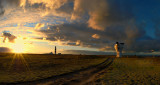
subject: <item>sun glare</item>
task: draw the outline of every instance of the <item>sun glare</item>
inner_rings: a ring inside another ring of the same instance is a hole
[[[16,44],[12,45],[13,52],[18,53],[23,53],[24,52],[24,48],[22,47],[25,47],[21,44],[15,43]]]
[[[24,53],[25,51],[25,47],[24,49],[25,45],[23,39],[17,38],[15,41],[15,43],[13,43],[12,42],[11,47],[14,53]]]

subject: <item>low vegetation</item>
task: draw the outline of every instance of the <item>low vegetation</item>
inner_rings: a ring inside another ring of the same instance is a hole
[[[98,56],[76,55],[39,55],[31,54],[33,55],[26,54],[20,55],[22,54],[1,54],[0,57],[0,82],[9,82],[26,81],[33,81],[33,80],[46,78],[52,76],[59,75],[65,73],[74,71],[80,69],[85,68],[89,66],[98,64],[104,61],[107,58],[104,56]]]
[[[112,69],[108,71],[101,79],[103,81],[104,85],[159,85],[160,83],[160,58],[117,58],[116,60],[115,58],[113,65],[109,68]]]
[[[86,68],[92,65],[96,65],[104,61],[107,57],[108,56],[104,56],[74,55],[44,55],[26,54],[20,55],[22,54],[0,54],[0,83],[4,82],[31,81],[39,79],[41,79],[65,73],[72,72],[79,69]],[[106,73],[101,76],[100,81],[101,79],[101,84],[108,85],[159,85],[160,83],[160,58],[140,58],[136,57],[138,58],[116,58],[111,66],[107,69],[106,68]]]

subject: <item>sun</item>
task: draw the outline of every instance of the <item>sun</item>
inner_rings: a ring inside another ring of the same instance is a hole
[[[16,39],[14,44],[13,42],[10,46],[14,53],[24,53],[25,51],[25,45],[23,40],[21,39]]]
[[[12,46],[13,52],[16,53],[23,53],[24,51],[24,46],[21,44],[17,44],[17,43],[13,45]]]

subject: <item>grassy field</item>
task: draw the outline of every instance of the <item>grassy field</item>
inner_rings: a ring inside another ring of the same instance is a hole
[[[0,82],[8,82],[27,81],[33,81],[33,80],[46,78],[52,76],[70,72],[80,69],[89,67],[89,66],[98,64],[104,61],[108,56],[101,56],[81,55],[54,55],[46,55],[26,54],[22,54],[24,55],[18,54],[0,54]],[[116,58],[111,66],[107,69],[105,74],[101,76],[100,80],[102,81],[104,85],[159,85],[160,83],[160,58],[140,58],[136,57],[138,58]]]
[[[101,78],[104,84],[105,85],[159,85],[160,83],[160,58],[117,58],[116,60],[115,58],[113,65],[109,68],[112,70],[110,70]]]
[[[74,71],[80,69],[85,68],[89,66],[98,64],[104,61],[107,58],[104,56],[91,56],[83,55],[79,56],[73,55],[52,55],[44,55],[26,54],[22,54],[24,55],[18,54],[0,54],[0,82],[8,82],[25,81],[31,81],[33,80],[46,78],[52,76],[61,74]]]

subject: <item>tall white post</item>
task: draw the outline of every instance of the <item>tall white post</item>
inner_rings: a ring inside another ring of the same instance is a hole
[[[115,46],[114,47],[116,51],[117,55],[116,57],[122,57],[122,52],[124,45],[124,43],[122,43],[116,42]]]

